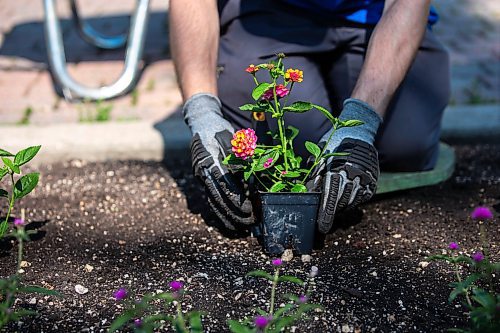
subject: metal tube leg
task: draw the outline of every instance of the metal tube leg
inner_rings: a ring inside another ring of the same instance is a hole
[[[131,24],[126,52],[124,68],[119,78],[110,85],[97,88],[86,87],[78,83],[69,76],[66,67],[66,61],[60,25],[57,15],[55,5],[55,0],[44,0],[45,20],[45,35],[47,47],[49,63],[55,79],[58,84],[61,85],[65,98],[70,99],[74,99],[83,98],[95,100],[100,100],[112,98],[122,94],[131,89],[135,83],[138,75],[138,64],[141,59],[145,40],[148,20],[149,0],[138,0],[135,11],[131,18]]]
[[[71,7],[74,19],[78,30],[83,39],[89,43],[97,47],[104,49],[114,49],[119,48],[125,45],[127,41],[127,34],[124,34],[116,36],[107,36],[100,33],[96,30],[90,25],[82,20],[78,12],[76,0],[71,0]]]

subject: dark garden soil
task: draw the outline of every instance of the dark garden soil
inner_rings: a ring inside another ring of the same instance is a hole
[[[174,153],[166,164],[134,161],[126,162],[89,163],[78,161],[41,168],[41,182],[35,193],[22,200],[15,211],[25,207],[28,221],[39,233],[26,246],[24,276],[25,282],[56,289],[65,295],[63,299],[28,294],[16,303],[37,310],[40,316],[26,319],[17,326],[11,326],[7,331],[32,332],[104,332],[120,309],[111,294],[120,287],[126,287],[139,295],[149,292],[168,289],[168,281],[183,278],[190,293],[183,301],[183,308],[205,310],[204,324],[206,332],[227,332],[226,319],[253,315],[253,307],[265,305],[270,289],[267,283],[245,276],[251,269],[272,269],[258,242],[246,233],[235,235],[221,230],[215,217],[211,215],[201,188],[191,174],[188,153]],[[480,204],[495,208],[497,217],[500,212],[500,145],[457,146],[458,164],[452,179],[440,185],[376,197],[373,201],[338,218],[337,227],[326,239],[324,248],[314,252],[309,263],[297,257],[285,265],[285,272],[304,278],[312,265],[318,266],[320,271],[312,301],[324,305],[324,311],[314,313],[309,321],[299,324],[294,332],[443,332],[448,328],[466,326],[465,309],[457,302],[447,303],[453,272],[445,263],[425,263],[426,254],[440,253],[452,241],[457,241],[465,253],[473,253],[479,245],[478,227],[469,217],[472,208]],[[0,244],[0,277],[15,273],[15,243],[4,239]],[[499,219],[488,225],[492,254],[498,261],[500,241]],[[89,289],[83,296],[74,291],[77,283]],[[300,293],[294,286],[281,291]]]

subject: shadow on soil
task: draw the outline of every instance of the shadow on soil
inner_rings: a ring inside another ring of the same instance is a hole
[[[41,221],[34,221],[30,223],[26,226],[26,231],[31,232],[36,232],[30,235],[30,242],[33,242],[41,240],[45,237],[47,233],[45,230],[41,230],[44,226],[50,222],[50,220],[45,220]],[[0,240],[0,258],[9,256],[15,244],[10,240],[14,239],[11,237],[2,237]],[[0,220],[4,220],[6,218],[1,216]],[[9,222],[13,222],[13,218],[11,218]]]

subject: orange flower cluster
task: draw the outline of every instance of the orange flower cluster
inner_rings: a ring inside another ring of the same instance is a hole
[[[249,157],[253,156],[257,143],[257,137],[254,130],[250,128],[246,129],[242,129],[235,132],[231,141],[232,150],[236,157],[243,158],[241,159],[245,160]]]
[[[302,71],[298,69],[287,69],[286,73],[285,74],[285,79],[286,81],[297,82],[299,83],[303,81],[303,71]]]

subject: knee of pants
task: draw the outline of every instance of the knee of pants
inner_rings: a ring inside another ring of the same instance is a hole
[[[406,141],[392,142],[378,147],[380,166],[382,171],[397,171],[402,172],[425,171],[433,169],[437,161],[439,150],[439,141],[432,142],[431,140],[412,140],[410,141]]]

